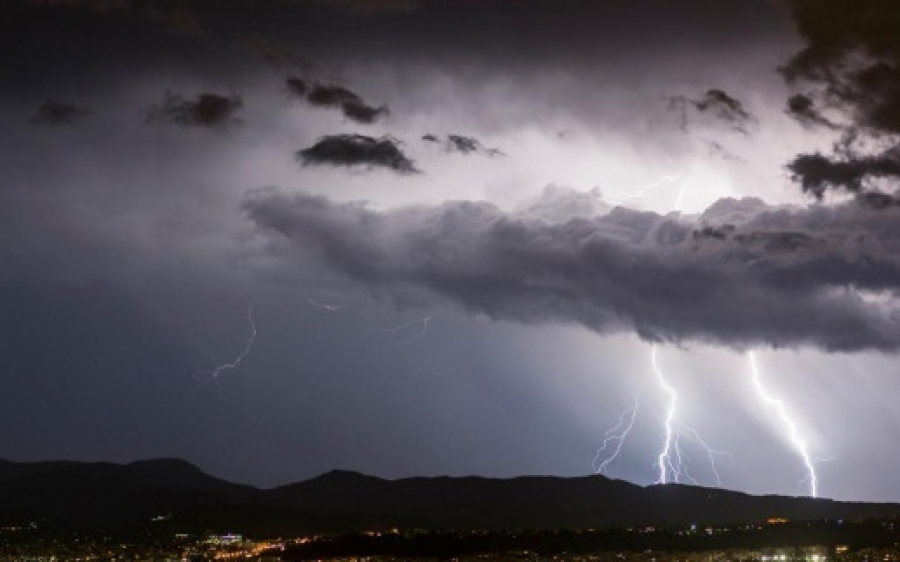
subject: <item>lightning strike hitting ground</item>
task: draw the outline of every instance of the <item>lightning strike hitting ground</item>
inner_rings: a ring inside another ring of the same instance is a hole
[[[659,473],[657,484],[666,484],[669,480],[668,475],[670,471],[674,477],[674,481],[678,481],[680,473],[677,468],[681,464],[680,453],[677,449],[677,443],[673,443],[674,436],[673,425],[678,396],[674,389],[668,384],[657,362],[657,347],[654,343],[651,348],[651,364],[660,386],[669,395],[669,405],[666,413],[664,426],[665,430],[665,438],[663,447],[657,458],[657,465]],[[673,464],[671,456],[673,448],[677,454],[678,460],[677,464]]]
[[[675,428],[676,424],[692,435],[697,443],[705,452],[708,458],[717,486],[721,487],[721,480],[716,461],[716,456],[727,456],[727,453],[713,449],[703,440],[697,430],[677,420],[675,416],[678,396],[674,388],[668,383],[657,362],[657,348],[655,344],[651,347],[651,364],[659,385],[669,398],[669,405],[664,417],[665,439],[655,465],[659,472],[657,483],[664,484],[670,481],[678,482],[683,478],[697,485],[697,481],[690,473],[680,445],[680,434]],[[604,472],[612,461],[618,457],[625,440],[636,420],[638,403],[636,397],[634,406],[622,412],[616,425],[608,430],[604,435],[604,440],[591,465],[597,473]],[[679,173],[666,175],[634,192],[623,192],[608,194],[607,198],[621,200],[643,198],[650,192],[664,185],[681,181],[673,207],[675,211],[679,210],[690,179],[690,174]],[[602,455],[613,443],[615,448],[597,465]]]
[[[683,423],[678,423],[681,427],[692,435],[701,448],[703,448],[707,455],[711,470],[716,481],[717,487],[722,487],[722,483],[716,460],[716,457],[731,457],[730,453],[725,451],[717,450],[708,445],[696,429]],[[695,485],[698,482],[694,481]]]
[[[782,401],[772,396],[763,386],[754,354],[751,350],[747,354],[751,369],[751,374],[755,389],[763,403],[775,409],[784,428],[789,441],[800,456],[806,469],[807,476],[802,480],[809,483],[809,496],[818,498],[818,479],[814,464],[809,454],[806,443],[800,436],[795,423],[788,413],[786,407]]]
[[[640,392],[635,395],[634,402],[632,406],[622,411],[615,426],[606,431],[602,445],[597,451],[593,460],[592,466],[597,474],[605,473],[610,463],[614,461],[618,456],[627,437],[634,425],[637,418]],[[600,462],[601,457],[608,447],[612,447],[612,451]]]

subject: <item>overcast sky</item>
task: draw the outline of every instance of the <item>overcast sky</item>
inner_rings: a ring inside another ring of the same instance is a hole
[[[900,46],[885,30],[900,17],[890,2],[835,0],[522,1],[516,0],[260,0],[252,2],[133,0],[27,0],[0,6],[0,123],[0,457],[22,461],[57,459],[126,461],[176,455],[226,479],[270,487],[340,468],[391,478],[419,475],[606,475],[643,484],[677,481],[762,493],[811,494],[810,464],[821,496],[852,500],[900,501],[898,350],[900,346],[900,206],[892,188],[900,172]]]

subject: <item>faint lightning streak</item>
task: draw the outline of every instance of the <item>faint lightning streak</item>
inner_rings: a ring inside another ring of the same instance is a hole
[[[422,318],[395,326],[386,328],[379,328],[374,331],[389,333],[398,333],[419,325],[419,331],[400,343],[401,344],[423,338],[427,334],[429,322],[433,319],[433,315],[429,315]]]
[[[636,199],[645,197],[647,193],[662,186],[667,183],[678,182],[681,178],[683,174],[676,174],[674,175],[665,175],[653,182],[644,186],[633,192],[621,192],[606,194],[606,198],[619,200]]]
[[[767,404],[776,410],[781,421],[786,430],[791,443],[801,457],[807,472],[807,476],[804,480],[809,482],[809,492],[811,497],[818,497],[818,479],[813,462],[808,452],[806,443],[800,436],[795,423],[789,415],[783,402],[769,394],[762,384],[754,353],[751,351],[747,353],[750,364],[753,383],[761,399]]]
[[[311,297],[307,297],[307,301],[311,306],[327,311],[331,312],[339,310],[342,308],[342,305],[331,305],[317,301]]]
[[[639,398],[639,391],[635,396],[634,402],[632,406],[622,411],[615,426],[606,431],[602,445],[597,451],[591,465],[595,467],[595,473],[605,473],[606,469],[618,456],[627,437],[634,425],[638,414]],[[601,463],[597,464],[603,452],[613,443],[615,444],[613,449]]]
[[[248,303],[248,320],[250,325],[251,331],[250,335],[242,351],[236,357],[233,361],[221,364],[211,370],[204,371],[200,371],[194,374],[194,378],[197,384],[191,393],[195,393],[208,384],[214,384],[221,399],[226,402],[229,402],[224,393],[219,381],[220,375],[226,371],[236,369],[247,356],[250,352],[255,339],[257,335],[257,330],[253,318],[253,308],[252,303]],[[202,374],[207,375],[205,380],[198,377]]]
[[[718,487],[722,487],[722,484],[720,475],[716,461],[716,456],[732,456],[728,452],[715,449],[708,445],[696,429],[681,422],[678,422],[680,426],[692,434],[695,439],[705,451],[710,463],[711,470],[716,480]]]

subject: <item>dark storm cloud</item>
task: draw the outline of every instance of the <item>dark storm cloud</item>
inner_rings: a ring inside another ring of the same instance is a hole
[[[369,106],[364,103],[350,102],[344,102],[341,107],[344,116],[354,122],[362,124],[372,124],[384,116],[389,115],[389,109],[385,106],[377,107]]]
[[[689,119],[688,109],[695,113],[709,115],[720,121],[729,124],[733,130],[747,134],[747,127],[757,120],[744,108],[740,101],[720,89],[709,89],[701,98],[693,99],[682,96],[674,96],[669,99],[669,109],[678,112],[683,129],[687,129]]]
[[[292,96],[305,101],[311,105],[319,107],[340,109],[345,117],[357,123],[364,124],[371,124],[388,115],[390,110],[385,106],[377,107],[368,105],[361,96],[341,86],[319,84],[315,83],[310,84],[301,78],[295,77],[290,77],[285,80],[288,91]]]
[[[868,188],[872,181],[882,178],[900,178],[900,160],[894,152],[888,152],[880,155],[870,157],[860,156],[852,156],[843,159],[827,157],[821,154],[800,154],[786,166],[792,175],[792,179],[800,184],[803,190],[821,199],[828,189],[841,189],[853,192],[860,192]]]
[[[325,84],[313,84],[309,85],[297,78],[287,78],[288,89],[294,95],[300,97],[313,106],[340,109],[346,118],[361,124],[372,124],[382,117],[389,114],[389,110],[386,106],[376,107],[368,105],[361,96],[341,86]]]
[[[900,133],[900,36],[896,31],[900,26],[900,5],[890,0],[787,0],[798,29],[808,44],[781,69],[790,83],[809,82],[825,87],[819,96],[833,104],[838,104],[848,112],[857,125],[882,133]]]
[[[46,125],[50,126],[59,125],[71,125],[76,121],[90,114],[88,109],[69,103],[51,100],[47,100],[40,105],[36,112],[29,120],[30,123],[37,125]]]
[[[389,136],[378,138],[355,134],[341,134],[322,137],[312,146],[297,152],[296,157],[305,165],[320,165],[325,164],[335,166],[354,167],[359,166],[388,168],[400,173],[419,173],[413,161],[402,152],[399,141]]]
[[[815,102],[808,96],[801,94],[797,94],[789,97],[787,101],[785,112],[801,124],[808,128],[819,127],[824,127],[830,129],[837,129],[840,127],[828,119],[815,107]]]
[[[448,134],[444,140],[433,134],[427,134],[422,137],[423,141],[441,146],[447,152],[451,152],[460,153],[465,155],[472,154],[479,154],[491,157],[505,155],[498,149],[485,147],[477,138],[454,134]]]
[[[309,84],[304,79],[297,77],[288,77],[285,81],[288,93],[292,96],[297,97],[304,100],[310,89]]]
[[[896,32],[900,23],[900,6],[895,2],[880,0],[851,1],[847,0],[788,0],[793,18],[807,45],[781,69],[790,84],[816,87],[810,95],[795,95],[788,100],[788,111],[802,123],[845,131],[834,155],[802,154],[787,165],[803,190],[820,197],[830,188],[859,192],[868,189],[879,179],[900,177],[900,161],[897,157],[900,136],[900,37]],[[817,107],[825,107],[842,118],[840,123],[824,117]],[[880,194],[874,194],[870,199],[881,201]]]
[[[263,189],[250,192],[243,205],[248,217],[265,235],[311,252],[337,273],[348,277],[374,296],[401,301],[447,302],[494,319],[527,323],[556,322],[580,324],[598,332],[634,331],[648,340],[697,340],[739,347],[764,343],[776,346],[813,346],[828,350],[853,351],[868,349],[893,350],[900,348],[900,311],[866,299],[856,289],[874,292],[900,290],[900,209],[870,210],[855,204],[801,209],[770,208],[758,199],[719,200],[694,223],[680,218],[618,207],[604,215],[553,222],[533,218],[534,214],[506,213],[490,203],[450,202],[435,206],[376,211],[356,203],[337,203],[321,197]],[[559,206],[559,193],[553,193],[553,206]]]
[[[150,108],[147,114],[147,122],[164,121],[187,127],[195,127],[218,128],[241,123],[236,115],[243,105],[241,99],[236,96],[228,97],[211,93],[204,93],[190,99],[167,92],[163,102]]]

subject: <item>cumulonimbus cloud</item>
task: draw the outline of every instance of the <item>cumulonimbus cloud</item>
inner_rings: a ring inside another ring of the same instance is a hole
[[[506,212],[489,203],[458,201],[438,205],[377,211],[361,203],[340,203],[321,197],[266,188],[249,191],[242,208],[261,234],[277,242],[271,248],[293,248],[288,253],[275,250],[283,260],[296,259],[298,249],[373,296],[392,300],[454,305],[466,311],[499,320],[527,323],[553,322],[579,324],[600,333],[632,331],[652,341],[702,341],[737,347],[755,345],[806,346],[843,351],[900,349],[900,307],[888,296],[900,289],[900,207],[877,211],[855,204],[801,208],[771,208],[758,199],[722,199],[695,218],[616,208],[602,214],[550,221],[542,210],[544,199],[522,211]],[[561,193],[558,187],[544,197],[549,206],[559,208]],[[572,193],[573,202],[585,196]]]

